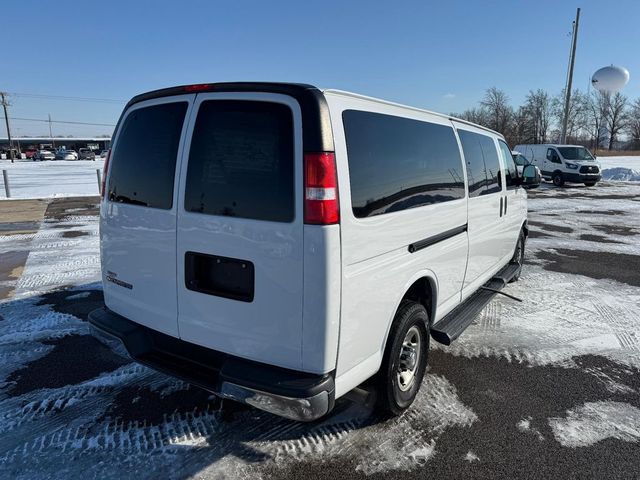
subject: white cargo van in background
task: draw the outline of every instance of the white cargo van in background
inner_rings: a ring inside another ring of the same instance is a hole
[[[177,87],[146,93],[129,101],[116,128],[112,150],[105,163],[100,235],[105,307],[89,314],[93,332],[100,339],[126,351],[135,360],[221,395],[295,420],[315,420],[332,410],[335,400],[375,375],[379,406],[397,415],[409,407],[421,386],[431,339],[447,344],[459,336],[498,290],[521,274],[527,231],[526,185],[540,182],[534,166],[525,167],[521,177],[501,134],[447,116],[357,95],[298,84],[268,83],[223,83]]]
[[[526,157],[531,163],[539,168],[544,179],[553,181],[554,185],[561,186],[566,182],[575,183],[583,183],[587,186],[594,186],[601,178],[600,167],[595,158],[585,147],[578,145],[544,144],[521,144],[513,148]]]

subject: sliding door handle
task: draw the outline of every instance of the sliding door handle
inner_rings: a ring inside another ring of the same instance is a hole
[[[500,217],[502,217],[503,202],[503,198],[501,195],[500,200]]]
[[[506,216],[507,212],[508,198],[506,195],[504,198],[504,213]]]

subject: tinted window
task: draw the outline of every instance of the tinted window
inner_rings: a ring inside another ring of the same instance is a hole
[[[112,201],[171,210],[172,204],[176,162],[178,147],[187,106],[187,102],[176,102],[142,108],[132,111],[126,118],[118,136],[109,167],[108,198]]]
[[[480,135],[481,139],[481,145],[483,152],[487,177],[487,188],[486,192],[487,194],[501,191],[501,185],[502,181],[501,176],[501,166],[494,140],[490,137],[484,135]]]
[[[470,197],[475,197],[480,195],[486,191],[486,176],[484,158],[480,142],[481,135],[463,130],[458,130],[458,132],[463,149],[466,165],[469,194]]]
[[[467,164],[467,172],[470,197],[493,193],[501,191],[500,163],[494,141],[491,137],[484,135],[464,130],[458,130],[464,153]]]
[[[192,212],[290,223],[294,217],[294,141],[292,111],[286,105],[267,102],[214,100],[203,102],[200,107],[195,124],[188,162],[185,198],[185,209]]]
[[[587,149],[583,147],[557,147],[561,155],[567,160],[593,160],[593,157]]]
[[[547,148],[547,159],[551,161],[553,163],[562,163],[557,153],[554,149],[549,148],[548,150]]]
[[[461,158],[453,129],[446,126],[393,116],[361,111],[348,110],[343,113],[343,118],[348,154],[353,214],[358,218],[403,210],[465,197]]]
[[[517,181],[518,177],[517,168],[510,150],[504,141],[498,141],[500,147],[505,164],[505,169],[506,183],[507,189],[512,189],[517,187]]]

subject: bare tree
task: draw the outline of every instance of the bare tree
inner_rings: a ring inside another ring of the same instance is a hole
[[[533,143],[546,143],[548,136],[552,115],[552,102],[548,93],[541,89],[529,92],[525,100],[525,105],[521,108],[525,109],[519,114],[524,114],[530,124]]]
[[[580,138],[591,134],[589,113],[588,96],[578,89],[574,89],[571,96],[568,113],[567,128],[567,139],[577,143]],[[558,126],[562,125],[564,113],[565,92],[563,90],[552,99],[552,108],[553,116]],[[556,133],[559,138],[560,134],[559,129]]]
[[[606,124],[609,136],[608,150],[612,150],[613,146],[618,134],[625,128],[627,119],[627,111],[626,111],[628,99],[618,91],[613,96],[609,93],[606,94],[607,100],[607,107]]]
[[[486,112],[488,123],[488,127],[501,133],[506,136],[509,132],[508,130],[513,111],[509,103],[509,98],[505,92],[495,87],[491,87],[486,92],[481,104],[482,109]]]
[[[460,114],[452,114],[453,116],[478,124],[482,125],[487,126],[488,122],[487,116],[485,111],[481,109],[477,108],[474,108],[466,110]]]
[[[591,146],[594,150],[600,148],[607,137],[606,119],[608,114],[608,100],[606,93],[595,90],[586,98],[586,116],[588,127],[590,131],[591,141]]]
[[[628,115],[627,127],[626,130],[630,138],[631,142],[631,148],[635,150],[640,149],[640,98],[638,98],[630,107]]]

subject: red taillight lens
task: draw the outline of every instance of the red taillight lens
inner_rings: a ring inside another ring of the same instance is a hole
[[[109,149],[105,157],[105,160],[103,168],[103,172],[101,182],[101,198],[104,198],[105,194],[106,180],[108,173],[109,162],[111,153],[111,149]]]
[[[319,153],[305,153],[304,158],[305,170],[305,209],[304,220],[306,224],[312,224],[325,225],[338,223],[340,219],[336,169],[334,152],[321,152]]]

